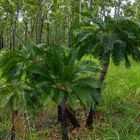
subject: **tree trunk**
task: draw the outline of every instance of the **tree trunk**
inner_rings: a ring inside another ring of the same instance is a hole
[[[12,33],[12,48],[15,48],[16,44],[16,31],[15,31],[13,26]]]
[[[28,29],[28,21],[23,22],[25,23],[25,36],[24,40],[26,43],[27,39]]]
[[[25,126],[24,131],[24,137],[26,140],[27,135],[27,132],[31,133],[30,132],[30,124],[28,114],[27,110],[26,112],[24,112],[23,116],[24,114],[24,128]]]
[[[17,117],[17,111],[14,111],[12,115],[12,121],[11,134],[11,140],[15,140],[16,138],[16,133],[15,135],[16,131],[16,127]]]
[[[0,50],[4,48],[4,46],[3,35],[3,31],[1,27],[0,29]]]
[[[36,31],[37,19],[37,15],[32,19],[31,20],[31,28],[30,26],[31,30],[30,33],[31,39],[35,41],[36,37]],[[34,38],[34,34],[35,32],[35,36]]]
[[[10,42],[9,45],[11,51],[12,49],[12,33],[10,31]]]
[[[12,43],[14,44],[12,44],[14,49],[16,46],[16,39],[18,26],[19,10],[20,12],[19,4],[19,0],[17,0],[17,8],[15,17],[13,26],[12,31],[12,37],[13,35],[12,39]]]
[[[103,83],[105,78],[108,70],[110,59],[110,51],[104,55],[104,60],[101,72],[99,80],[100,80],[103,85]],[[95,109],[94,111],[92,107],[91,106],[90,111],[88,115],[86,125],[88,128],[92,128],[93,124],[93,119],[95,115]],[[100,89],[97,89],[99,93],[100,95],[101,93],[101,89],[103,88],[98,88]],[[96,102],[95,104],[95,108],[96,110],[96,106],[98,105],[98,102]]]
[[[71,48],[72,44],[72,37],[73,33],[72,35],[72,30],[71,27],[68,31],[68,47]]]
[[[10,41],[9,33],[9,29],[8,31],[9,27],[7,27],[6,36],[6,46],[8,49],[9,45],[9,39]]]
[[[82,17],[81,15],[82,9],[82,0],[80,0],[79,3],[79,23],[83,22],[82,21]]]
[[[93,1],[92,0],[88,0],[88,8],[92,8]]]
[[[42,14],[41,9],[42,11],[41,6],[41,0],[38,0],[38,24],[37,37],[37,44],[40,44],[41,42],[41,38],[42,34],[40,33],[42,33],[41,29],[42,31],[41,24],[41,16]]]
[[[62,140],[68,140],[69,138],[68,137],[68,133],[66,121],[66,99],[65,97],[61,105],[61,113],[60,118],[61,116],[61,121],[62,135]]]
[[[73,110],[72,109],[68,109],[68,106],[66,109],[66,113],[67,117],[70,121],[74,128],[80,127],[80,126],[76,118]]]
[[[44,11],[42,16],[41,23],[41,33],[40,31],[41,37],[41,42],[42,44],[42,39],[43,41],[42,36],[43,31],[44,21],[45,16]]]
[[[80,125],[77,120],[72,110],[73,109],[68,109],[68,107],[66,107],[66,116],[70,121],[74,128],[80,127]],[[58,121],[62,120],[61,119],[61,106],[58,106]],[[70,112],[70,110],[71,110],[71,111]]]
[[[47,44],[49,47],[50,43],[50,25],[51,24],[47,23]]]
[[[70,7],[69,11],[68,20],[68,47],[70,48],[72,45],[72,38],[73,34],[72,27],[72,9]]]

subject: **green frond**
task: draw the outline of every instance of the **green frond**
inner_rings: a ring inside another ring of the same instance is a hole
[[[126,64],[126,66],[130,65],[130,61],[128,60],[129,56],[133,56],[132,57],[136,62],[140,62],[140,26],[136,23],[127,18],[122,17],[117,19],[112,19],[108,17],[106,17],[102,24],[96,24],[99,22],[94,22],[94,19],[93,21],[94,25],[89,25],[89,24],[82,27],[77,36],[76,39],[75,47],[79,48],[79,58],[81,58],[84,54],[89,53],[91,53],[96,57],[103,62],[104,62],[105,55],[109,52],[111,53],[112,58],[115,65],[119,65],[120,61],[124,60]]]
[[[19,95],[24,92],[24,97],[25,95],[27,107],[32,108],[39,107],[43,106],[48,99],[50,99],[58,105],[60,105],[64,98],[66,97],[70,106],[75,110],[81,103],[86,106],[90,106],[96,99],[93,95],[96,89],[100,87],[99,82],[95,79],[97,70],[96,64],[92,61],[77,60],[78,56],[79,50],[75,48],[67,49],[60,47],[52,46],[54,47],[49,47],[39,48],[38,46],[34,46],[26,47],[25,46],[18,50],[13,51],[9,52],[5,55],[5,53],[0,59],[0,63],[2,59],[3,60],[8,63],[4,64],[5,63],[1,63],[2,77],[10,84],[14,85],[18,84],[19,87],[14,87],[17,91],[15,91],[16,95],[14,94],[8,102],[12,104],[13,110],[17,109],[16,106],[19,106],[21,100]],[[11,54],[8,57],[7,54]],[[15,104],[12,103],[15,102]]]

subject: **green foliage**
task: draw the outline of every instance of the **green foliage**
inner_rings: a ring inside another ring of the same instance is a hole
[[[47,98],[51,99],[59,106],[65,96],[67,98],[67,102],[73,109],[77,108],[79,104],[83,104],[85,106],[89,106],[95,102],[93,101],[99,100],[99,93],[95,90],[101,86],[98,80],[96,80],[96,73],[97,69],[95,63],[88,61],[77,61],[78,53],[77,49],[67,49],[56,46],[47,47],[45,46],[38,46],[30,45],[30,46],[19,49],[12,51],[4,51],[1,55],[0,65],[1,69],[1,76],[10,88],[5,85],[0,88],[2,97],[4,94],[5,98],[0,98],[3,100],[7,99],[5,103],[1,102],[3,104],[3,108],[11,99],[13,103],[13,109],[18,109],[14,107],[20,106],[19,102],[24,93],[26,100],[27,105],[32,108],[36,106],[43,106],[43,105]],[[10,89],[6,91],[6,96],[5,93],[6,88]]]
[[[112,58],[115,65],[118,65],[120,61],[124,59],[127,67],[130,66],[129,55],[136,61],[140,61],[140,33],[139,35],[140,30],[140,26],[136,23],[132,21],[127,18],[121,17],[117,19],[112,19],[108,17],[103,21],[102,22],[97,19],[96,20],[92,20],[96,18],[91,17],[93,18],[90,18],[93,23],[93,25],[89,25],[81,27],[81,29],[77,37],[75,45],[77,47],[79,47],[79,57],[83,56],[83,54],[88,53],[92,53],[96,56],[101,60],[104,61],[108,56],[107,57],[108,52],[111,53]]]

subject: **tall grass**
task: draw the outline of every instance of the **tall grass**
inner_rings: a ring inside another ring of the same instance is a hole
[[[114,66],[111,62],[111,64],[109,68],[104,88],[102,93],[103,97],[103,101],[101,105],[99,106],[98,111],[100,111],[100,116],[102,116],[102,122],[100,118],[97,118],[94,131],[90,139],[94,140],[98,139],[105,140],[139,140],[140,138],[140,64],[133,63],[131,68],[130,69],[126,69],[122,63],[119,67]]]

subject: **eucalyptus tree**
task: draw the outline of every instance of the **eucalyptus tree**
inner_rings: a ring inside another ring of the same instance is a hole
[[[30,0],[24,0],[23,3],[23,9],[22,13],[23,21],[22,21],[25,32],[24,36],[25,42],[31,41],[32,42],[37,42],[38,30],[39,30],[38,27],[39,27],[38,24],[38,5],[37,0],[33,1],[34,0],[28,1]]]
[[[140,6],[140,1],[139,0],[135,0],[135,2],[134,0],[132,4],[132,2],[128,2],[124,7],[124,15],[132,17],[133,19],[134,20],[139,22],[140,17],[140,13],[138,9]]]
[[[10,2],[7,1],[1,1],[0,4],[1,4],[0,9],[0,17],[1,23],[0,21],[1,34],[1,42],[2,40],[4,41],[0,43],[3,43],[3,44],[1,44],[1,49],[3,45],[4,46],[5,43],[6,47],[8,44],[6,44],[5,40],[4,42],[5,38],[4,36],[7,36],[5,35],[6,31],[5,33],[6,27],[7,26],[9,25],[9,27],[10,25],[9,30],[12,32],[10,28],[11,28],[12,24],[11,25],[12,19],[11,17],[10,19],[10,14],[11,16],[13,12],[12,7],[12,5],[8,3]],[[9,38],[10,42],[12,42],[12,38],[11,37]]]
[[[124,17],[119,18],[115,20],[108,17],[106,17],[105,21],[101,21],[96,19],[96,18],[91,19],[94,25],[90,25],[81,27],[81,31],[78,36],[77,38],[77,42],[75,45],[80,48],[79,49],[79,57],[83,56],[86,53],[91,53],[100,60],[101,60],[102,64],[102,68],[99,80],[103,83],[107,72],[111,56],[115,65],[119,65],[120,61],[124,60],[125,62],[126,67],[130,67],[130,57],[131,55],[132,59],[139,63],[140,59],[140,33],[139,35],[140,30],[140,26],[136,23],[132,21],[128,18]],[[91,128],[93,121],[93,116],[94,112],[92,106],[91,108],[88,117],[87,122],[87,126]],[[97,92],[101,93],[101,88],[99,88]]]
[[[136,22],[138,20],[139,22],[140,18],[140,11],[138,10],[140,6],[140,1],[139,0],[135,0],[134,5],[133,3],[134,7],[134,11],[135,9],[134,15]]]
[[[1,7],[3,13],[3,17],[7,20],[4,21],[10,22],[8,24],[10,23],[9,31],[10,29],[9,34],[11,31],[11,38],[10,36],[11,43],[12,45],[10,46],[14,48],[16,45],[17,40],[16,39],[18,35],[17,33],[18,29],[19,18],[21,9],[22,9],[22,0],[18,1],[20,0],[14,0],[10,1],[6,0],[4,1],[0,1]]]

